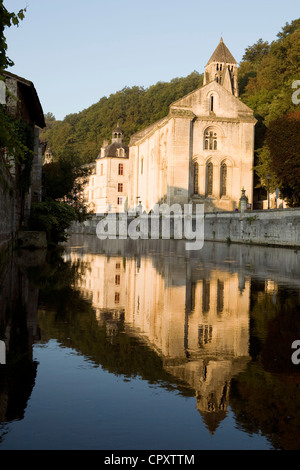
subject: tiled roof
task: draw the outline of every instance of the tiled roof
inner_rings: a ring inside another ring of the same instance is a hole
[[[117,151],[118,149],[123,148],[125,153],[126,158],[128,155],[128,146],[122,143],[119,143],[115,142],[106,147],[105,152],[105,157],[116,157],[118,156]]]
[[[207,65],[211,63],[212,62],[219,62],[231,64],[236,64],[237,62],[236,61],[227,47],[224,43],[222,37],[217,47],[208,62]]]

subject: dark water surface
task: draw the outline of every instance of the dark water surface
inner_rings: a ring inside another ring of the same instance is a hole
[[[300,339],[300,253],[289,249],[206,243],[201,251],[185,251],[185,242],[161,240],[152,241],[110,240],[101,241],[91,236],[73,236],[61,252],[22,252],[1,261],[0,309],[0,339],[6,342],[6,364],[0,365],[0,449],[20,449],[179,450],[235,450],[300,449],[300,365],[292,362],[292,342]]]

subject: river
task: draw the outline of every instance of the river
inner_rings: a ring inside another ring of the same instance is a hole
[[[300,366],[296,349],[292,347],[293,342],[300,339],[300,253],[292,249],[208,242],[198,251],[186,251],[182,240],[100,240],[93,236],[73,235],[60,252],[21,252],[2,260],[2,275],[0,295],[0,339],[6,343],[6,363],[0,366],[0,449],[25,450],[73,450],[223,450],[300,450]]]

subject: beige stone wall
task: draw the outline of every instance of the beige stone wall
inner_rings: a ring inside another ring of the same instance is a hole
[[[122,212],[125,210],[128,200],[129,170],[129,163],[128,158],[108,157],[96,159],[95,173],[90,176],[87,185],[84,190],[84,194],[88,204],[89,212],[102,214],[110,211],[113,212]],[[119,176],[119,164],[123,165],[123,174]],[[119,191],[119,184],[122,184],[122,191]]]
[[[130,171],[131,179],[129,200],[131,207],[135,205],[136,198],[139,197],[146,211],[150,211],[154,204],[166,202],[170,205],[174,203],[205,202],[206,211],[224,210],[231,211],[238,207],[242,187],[244,188],[250,204],[253,203],[254,126],[256,122],[250,109],[216,82],[211,82],[171,105],[169,116],[155,126],[152,126],[141,135],[133,138],[130,147]],[[205,148],[205,131],[211,131],[216,135],[217,148]],[[221,193],[221,169],[224,162],[227,167],[226,196]],[[208,194],[208,173],[207,166],[210,161],[213,165],[213,185],[212,194]],[[198,193],[194,194],[194,163],[198,163]],[[214,97],[213,111],[210,110],[211,95]]]

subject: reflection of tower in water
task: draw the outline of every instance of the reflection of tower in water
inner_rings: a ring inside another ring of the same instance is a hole
[[[84,256],[89,268],[86,275],[81,281],[81,288],[92,301],[98,320],[101,324],[105,323],[108,339],[112,341],[118,330],[118,324],[124,319],[125,332],[141,339],[161,357],[166,371],[195,390],[197,408],[210,432],[214,432],[218,425],[225,417],[228,409],[230,385],[231,379],[244,369],[249,359],[249,312],[250,282],[242,278],[236,273],[218,269],[210,269],[198,261],[187,260],[183,257],[168,256],[133,258],[88,254]]]

